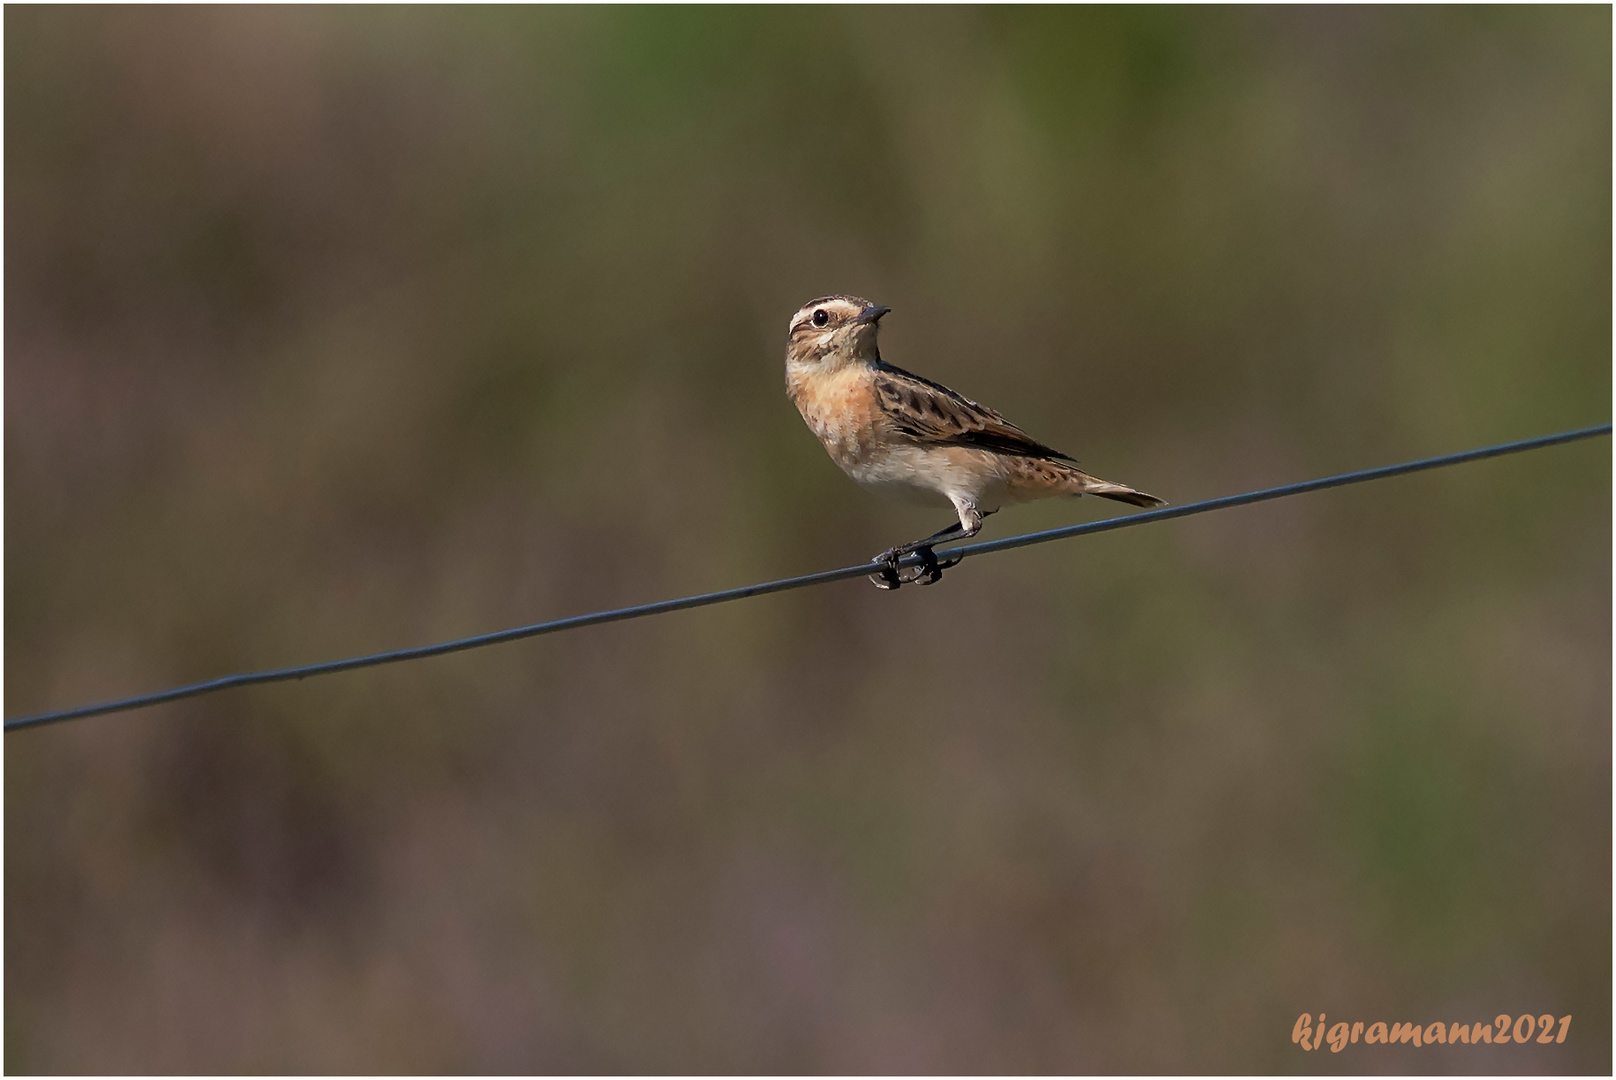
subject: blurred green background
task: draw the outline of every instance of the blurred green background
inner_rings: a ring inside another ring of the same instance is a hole
[[[1611,13],[1609,9],[9,9],[5,13],[5,715],[18,715],[249,669],[351,655],[846,564],[945,524],[948,515],[880,503],[833,467],[782,393],[785,321],[809,297],[847,291],[885,302],[884,356],[992,404],[1093,471],[1179,502],[1607,420],[1611,395]],[[1602,441],[975,560],[934,588],[882,595],[862,581],[9,736],[5,739],[5,1063],[10,1071],[1608,1071],[1611,1066],[1611,446]],[[1563,1046],[1297,1050],[1289,1034],[1299,1012],[1333,1019],[1474,1021],[1526,1011],[1576,1017]],[[1093,499],[1019,507],[989,521],[993,537],[1115,513]]]

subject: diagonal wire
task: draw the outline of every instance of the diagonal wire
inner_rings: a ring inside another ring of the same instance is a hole
[[[878,572],[882,565],[873,562],[698,595],[563,618],[429,645],[293,667],[231,675],[130,698],[7,719],[3,726],[6,732],[185,699],[237,687],[292,680],[441,655],[551,633],[699,607],[850,579]],[[1612,424],[1605,424],[1233,495],[941,550],[936,553],[943,562],[1072,537],[1108,531],[1495,457],[1611,434]],[[922,561],[917,554],[899,560],[899,566],[913,567]]]

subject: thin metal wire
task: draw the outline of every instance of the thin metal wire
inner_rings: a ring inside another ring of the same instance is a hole
[[[866,576],[879,571],[882,565],[873,562],[699,595],[574,616],[424,646],[281,669],[232,675],[126,699],[8,719],[3,723],[6,732],[185,699],[237,687],[292,680],[446,654],[551,633],[682,610]],[[1103,532],[1526,451],[1612,433],[1611,423],[1239,494],[936,551],[943,562],[1082,535]],[[911,567],[921,564],[920,556],[910,555],[898,561],[900,566]]]

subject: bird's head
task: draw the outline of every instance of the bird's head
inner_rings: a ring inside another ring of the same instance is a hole
[[[787,359],[789,364],[833,364],[852,361],[872,361],[878,359],[877,336],[879,319],[891,309],[858,297],[834,295],[811,300],[794,314],[789,324]]]

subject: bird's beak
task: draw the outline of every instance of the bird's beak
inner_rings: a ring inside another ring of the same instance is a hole
[[[878,322],[881,317],[890,312],[890,308],[885,306],[873,305],[862,311],[855,321],[860,324],[873,324]]]

